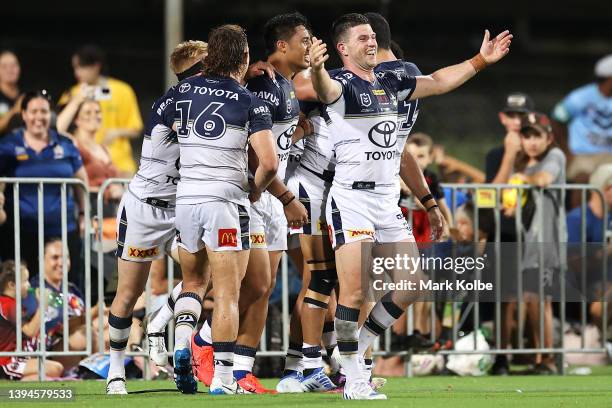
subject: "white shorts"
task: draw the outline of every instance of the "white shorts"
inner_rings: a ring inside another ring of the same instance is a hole
[[[287,186],[305,207],[308,213],[308,222],[300,228],[290,228],[290,234],[323,235],[327,235],[328,231],[326,219],[326,210],[328,195],[331,187],[331,183],[326,182],[315,175],[310,173],[306,170],[299,168],[293,176],[289,180]]]
[[[332,186],[328,197],[327,220],[332,220],[328,225],[332,247],[336,248],[341,245],[366,239],[371,239],[378,243],[388,243],[406,241],[414,242],[412,230],[397,204],[397,197],[376,195],[364,190],[351,190]]]
[[[163,257],[166,253],[170,253],[176,233],[175,228],[175,208],[161,208],[141,201],[128,191],[123,194],[117,213],[117,257],[128,261],[145,262],[154,260]]]
[[[235,203],[224,201],[215,201],[196,204],[176,204],[176,228],[179,245],[191,253],[196,253],[206,246],[214,251],[237,251],[249,249],[249,214],[246,207]]]
[[[269,251],[281,251],[287,249],[287,222],[284,214],[283,207],[280,201],[267,192],[264,192],[258,201],[251,204],[250,235],[251,248],[256,249],[266,249]]]

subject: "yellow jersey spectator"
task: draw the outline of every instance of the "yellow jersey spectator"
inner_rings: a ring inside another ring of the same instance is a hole
[[[102,124],[96,135],[96,141],[108,148],[113,162],[123,176],[131,176],[136,170],[136,165],[132,153],[130,139],[139,137],[143,128],[143,124],[136,96],[131,86],[123,81],[102,75],[102,70],[105,60],[104,54],[98,46],[87,45],[76,51],[72,58],[72,64],[77,84],[73,86],[61,96],[58,105],[62,108],[76,95],[83,93],[99,102],[102,115]]]

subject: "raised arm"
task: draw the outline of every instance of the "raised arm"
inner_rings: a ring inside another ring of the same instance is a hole
[[[490,33],[486,29],[480,51],[475,57],[461,63],[443,68],[430,75],[416,77],[416,87],[409,100],[447,93],[457,88],[470,79],[487,66],[495,63],[509,53],[511,41],[513,37],[508,30],[502,32],[492,40],[490,40]]]
[[[324,64],[329,57],[325,43],[315,37],[313,37],[312,45],[310,49],[311,71],[312,85],[320,101],[326,104],[330,104],[338,100],[338,99],[342,94],[342,88],[339,82],[333,80],[325,69]]]

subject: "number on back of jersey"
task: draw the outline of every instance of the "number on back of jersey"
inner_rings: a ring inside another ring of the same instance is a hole
[[[211,102],[206,107],[194,120],[190,119],[190,116],[192,104],[192,100],[176,101],[176,109],[179,115],[177,122],[177,133],[179,137],[187,138],[191,134],[203,139],[212,140],[222,138],[226,131],[226,122],[222,115],[219,114],[219,110],[224,106],[224,103],[218,102]]]

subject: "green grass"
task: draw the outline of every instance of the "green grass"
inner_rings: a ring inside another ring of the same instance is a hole
[[[132,395],[108,397],[104,395],[105,382],[99,381],[85,381],[46,383],[28,383],[0,382],[0,388],[15,387],[73,388],[76,394],[75,402],[51,403],[7,403],[6,399],[0,402],[1,407],[13,406],[20,407],[38,405],[45,407],[120,407],[127,406],[133,408],[157,407],[168,408],[207,407],[317,407],[328,406],[332,408],[350,406],[416,407],[420,408],[453,407],[477,408],[528,407],[612,407],[612,369],[607,367],[595,370],[591,376],[522,376],[469,378],[449,377],[391,378],[383,389],[390,400],[384,401],[343,401],[341,394],[303,394],[260,396],[251,395],[210,397],[205,392],[205,387],[201,387],[197,395],[181,395],[176,390],[172,381],[130,381],[127,386]],[[274,387],[276,380],[263,380],[264,385]]]

